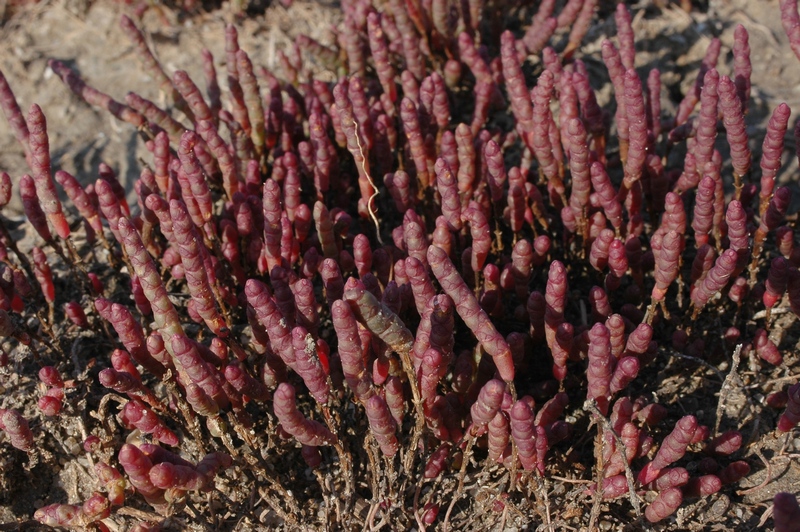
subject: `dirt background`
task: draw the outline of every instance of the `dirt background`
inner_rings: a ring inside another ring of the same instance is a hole
[[[56,0],[15,7],[8,0],[0,1],[0,65],[23,109],[38,102],[47,117],[54,166],[93,181],[99,162],[109,163],[129,185],[139,176],[137,160],[145,154],[135,131],[104,112],[90,108],[71,94],[47,66],[48,58],[60,59],[77,70],[86,82],[122,101],[129,90],[158,102],[160,97],[150,78],[143,73],[132,46],[118,28],[120,13],[132,14],[130,6],[112,1]],[[763,413],[764,396],[795,381],[790,368],[798,366],[796,343],[800,333],[794,317],[786,314],[778,319],[774,334],[781,336],[786,365],[773,371],[765,386],[763,372],[743,361],[737,373],[742,380],[731,379],[722,385],[722,378],[730,374],[731,364],[724,361],[713,368],[680,365],[668,351],[656,377],[662,379],[657,400],[666,405],[677,404],[707,423],[721,407],[723,425],[753,437],[746,455],[753,473],[737,487],[681,508],[672,529],[760,530],[770,513],[771,498],[777,491],[800,491],[800,439],[760,436],[774,420],[774,413]],[[794,125],[800,105],[800,63],[790,50],[780,23],[778,1],[712,0],[687,13],[674,5],[661,7],[644,0],[633,7],[638,67],[643,78],[654,65],[662,71],[662,105],[669,116],[678,100],[694,82],[699,63],[712,37],[719,37],[723,46],[718,68],[727,75],[732,69],[733,30],[740,22],[749,30],[754,85],[747,122],[756,167],[765,124],[774,107],[784,101],[794,110],[789,127]],[[224,26],[236,22],[241,45],[255,61],[279,72],[275,52],[301,32],[332,45],[334,26],[340,22],[336,4],[325,2],[295,1],[290,9],[276,3],[261,14],[248,17],[238,15],[229,7],[187,16],[152,4],[139,23],[167,73],[185,68],[194,79],[200,79],[200,49],[209,48],[215,55],[218,72],[224,72]],[[49,420],[34,429],[51,434],[56,452],[51,469],[43,473],[39,467],[25,481],[32,483],[22,499],[9,501],[2,495],[10,480],[2,477],[9,460],[0,461],[0,530],[34,529],[26,524],[34,508],[57,501],[79,502],[92,491],[85,457],[78,447],[90,419],[77,401],[69,415],[61,415],[60,426]],[[0,370],[0,407],[14,407],[41,420],[34,407],[38,395],[34,381],[21,381],[9,370]],[[600,57],[600,42],[614,32],[613,17],[598,21],[587,36],[580,54],[598,80],[607,78]],[[0,119],[0,168],[16,179],[27,170],[23,153],[4,121]],[[797,189],[797,161],[792,134],[788,134],[779,181]],[[611,515],[600,522],[603,530],[623,528]],[[611,97],[610,85],[597,86],[602,104]],[[21,211],[14,203],[7,215]]]

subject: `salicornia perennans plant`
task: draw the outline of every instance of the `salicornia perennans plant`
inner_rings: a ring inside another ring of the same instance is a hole
[[[800,261],[786,216],[792,193],[776,185],[790,110],[783,103],[768,124],[760,159],[760,186],[752,183],[755,166],[745,125],[751,73],[747,30],[735,31],[732,66],[718,64],[721,43],[713,39],[694,85],[671,116],[662,116],[660,71],[640,77],[631,14],[622,2],[615,9],[616,38],[603,41],[600,54],[613,88],[613,102],[600,106],[580,45],[599,3],[569,0],[557,14],[552,0],[519,10],[504,2],[391,0],[342,2],[344,20],[335,49],[300,35],[272,73],[240,47],[234,26],[226,31],[225,72],[219,77],[212,53],[203,51],[204,88],[183,71],[166,72],[130,18],[121,24],[155,84],[151,95],[127,94],[121,102],[93,87],[64,64],[52,60],[50,67],[77,96],[135,127],[152,156],[142,166],[133,208],[112,169],[101,164],[96,182],[52,168],[45,116],[35,104],[26,116],[0,74],[0,106],[30,165],[30,175],[0,174],[0,204],[17,189],[28,221],[38,234],[32,251],[17,247],[0,217],[0,329],[6,349],[22,344],[34,352],[43,392],[38,404],[43,416],[73,416],[77,387],[100,420],[84,437],[98,484],[83,505],[53,504],[36,511],[35,519],[52,526],[81,526],[138,514],[140,531],[181,510],[184,519],[222,528],[270,526],[276,518],[293,527],[463,528],[483,509],[525,526],[567,527],[566,496],[550,491],[560,481],[586,510],[579,526],[595,525],[602,501],[618,500],[614,513],[632,521],[669,519],[685,500],[709,496],[748,475],[741,426],[705,413],[696,417],[653,401],[653,375],[666,364],[714,366],[731,354],[751,357],[751,367],[785,364],[777,340],[769,338],[774,310],[786,296],[793,311],[800,311]],[[0,430],[34,462],[46,427],[13,409],[0,409]],[[789,432],[800,420],[800,392],[794,384],[785,398],[776,431]],[[788,529],[800,510],[792,497],[775,496],[775,529]],[[518,35],[491,22],[502,7],[527,18]],[[79,334],[95,341],[94,363],[82,368],[74,357]],[[340,73],[336,84],[313,78],[308,53]],[[782,2],[782,13],[795,50],[799,24],[794,2]],[[70,201],[62,206],[56,182]]]

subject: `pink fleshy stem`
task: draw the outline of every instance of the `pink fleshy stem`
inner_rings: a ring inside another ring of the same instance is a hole
[[[738,256],[735,250],[728,249],[717,259],[715,264],[708,273],[698,285],[692,293],[692,302],[694,309],[692,319],[696,318],[698,313],[709,300],[726,285],[731,276],[735,270]]]
[[[616,47],[610,41],[606,40],[602,43],[602,52],[603,60],[609,72],[617,102],[617,109],[615,115],[620,146],[620,157],[623,163],[627,160],[628,144],[628,120],[625,105],[626,100],[624,96],[625,90],[625,67],[623,66],[620,54]]]
[[[172,359],[183,382],[191,382],[182,366],[175,357],[172,346],[172,337],[178,334],[183,334],[183,330],[178,313],[169,298],[158,269],[142,243],[140,235],[131,221],[122,216],[119,221],[118,227],[123,248],[139,280],[146,297],[150,301],[153,311],[156,328],[163,336],[165,346]]]
[[[775,230],[778,226],[782,224],[790,202],[792,194],[789,188],[784,186],[777,189],[769,202],[764,214],[762,215],[760,223],[753,237],[753,244],[752,261],[750,265],[750,282],[751,288],[755,283],[756,277],[758,270],[758,261],[763,250],[764,242],[768,233]]]
[[[170,215],[173,221],[173,234],[179,250],[186,277],[187,285],[192,298],[196,303],[198,312],[212,332],[218,336],[224,338],[229,334],[229,328],[222,316],[217,310],[212,288],[206,274],[202,251],[200,243],[201,239],[186,210],[185,204],[179,200],[171,200],[170,205]]]
[[[763,219],[774,192],[776,176],[781,167],[781,158],[784,146],[784,138],[787,130],[791,109],[783,102],[774,110],[766,128],[766,132],[762,146],[762,154],[760,165],[762,171],[761,180],[761,186],[759,194],[759,214]]]
[[[505,340],[495,327],[484,310],[480,306],[477,299],[444,251],[435,246],[430,246],[427,253],[428,261],[435,276],[444,290],[456,303],[456,310],[486,351],[493,359],[502,378],[513,389],[513,383],[515,372],[510,349]]]
[[[574,23],[571,27],[567,46],[562,54],[565,61],[571,59],[575,51],[579,48],[584,37],[590,28],[593,17],[598,4],[598,0],[585,0],[580,3],[580,9]]]
[[[673,230],[663,235],[658,233],[653,237],[651,244],[655,258],[655,285],[652,290],[651,302],[644,320],[649,324],[658,302],[665,311],[664,300],[670,284],[678,277],[680,260],[680,235]]]
[[[105,239],[101,220],[97,209],[88,196],[75,177],[64,171],[59,170],[55,174],[55,179],[62,187],[78,211],[88,222],[98,235],[103,242]]]
[[[382,244],[380,232],[380,227],[375,208],[375,199],[379,193],[370,172],[369,157],[369,152],[362,138],[363,134],[354,114],[353,103],[348,95],[348,86],[347,81],[336,85],[334,89],[334,95],[336,102],[336,110],[341,127],[346,139],[346,147],[353,157],[357,167],[359,189],[361,193],[361,199],[359,203],[363,205],[363,209],[373,222],[376,228],[376,234],[378,241]]]
[[[623,99],[628,123],[628,143],[626,154],[624,170],[625,175],[620,192],[620,200],[624,198],[635,182],[641,178],[644,166],[647,149],[647,138],[646,117],[641,82],[635,70],[630,69],[623,75],[624,91]]]
[[[459,479],[456,491],[445,515],[445,529],[447,529],[449,517],[457,501],[461,496],[463,492],[466,469],[476,437],[485,431],[486,427],[500,410],[507,383],[494,379],[489,381],[482,387],[477,399],[471,408],[472,424],[466,436],[466,446],[464,452],[462,464],[459,473]],[[524,401],[518,401],[526,407]],[[515,475],[512,470],[512,479]],[[532,422],[528,425],[532,427]]]
[[[67,87],[74,93],[90,105],[101,108],[109,112],[118,119],[132,125],[141,131],[146,128],[147,122],[143,116],[138,112],[123,104],[115,100],[108,95],[88,85],[82,80],[78,76],[75,72],[61,62],[51,59],[47,64],[62,80]]]
[[[209,107],[212,112],[212,116],[217,117],[222,106],[220,101],[221,93],[216,70],[214,63],[214,58],[211,52],[207,49],[203,49],[201,53],[203,65],[203,71],[206,82],[206,91],[209,102]]]
[[[733,59],[734,68],[733,77],[735,83],[736,91],[741,107],[743,113],[747,113],[751,90],[751,82],[752,66],[750,56],[749,36],[747,30],[743,25],[739,24],[734,30]]]
[[[245,51],[240,49],[236,54],[238,74],[247,115],[250,123],[250,134],[253,145],[255,149],[255,154],[259,161],[263,162],[266,156],[265,152],[266,134],[263,104],[259,93],[259,89],[251,60]]]
[[[743,107],[737,96],[735,83],[728,76],[721,76],[718,83],[719,103],[718,103],[726,133],[726,137],[730,147],[731,159],[734,172],[734,180],[736,193],[735,197],[738,201],[741,195],[742,179],[749,173],[751,162],[751,154],[748,144],[748,138],[745,126]]]
[[[26,174],[19,179],[19,193],[25,215],[31,225],[43,240],[49,244],[54,243],[52,235],[48,225],[46,216],[41,207],[41,203],[37,196],[33,178],[30,175]]]
[[[374,295],[365,289],[363,284],[354,278],[350,278],[345,285],[344,298],[350,305],[356,317],[374,334],[389,345],[400,357],[405,372],[408,377],[416,414],[415,427],[412,439],[411,450],[405,460],[405,467],[409,470],[413,463],[419,441],[421,437],[425,419],[423,409],[423,405],[411,357],[411,351],[414,339],[412,334],[399,318],[383,304],[376,299]]]
[[[29,130],[30,162],[37,195],[40,201],[41,207],[48,219],[55,229],[58,236],[65,240],[69,239],[70,233],[69,225],[62,211],[62,207],[57,195],[51,172],[49,146],[45,117],[38,105],[34,104],[30,109],[27,120]]]
[[[20,413],[13,409],[0,409],[0,430],[4,430],[12,446],[24,452],[33,454],[35,451],[33,432],[30,430],[28,422]]]
[[[142,33],[128,16],[124,15],[121,18],[120,25],[123,31],[136,47],[139,60],[141,60],[145,68],[158,84],[160,88],[172,101],[177,109],[184,113],[191,121],[194,117],[186,102],[181,96],[152,53],[148,46]]]
[[[16,138],[23,148],[27,158],[30,150],[29,145],[29,132],[27,124],[15,96],[10,87],[2,71],[0,71],[0,107],[8,123]]]
[[[154,103],[133,92],[128,92],[125,98],[125,102],[130,108],[144,116],[148,120],[151,129],[168,135],[170,139],[177,143],[184,129],[183,125]]]
[[[232,198],[234,193],[241,188],[242,182],[234,156],[230,153],[228,145],[224,142],[212,120],[206,120],[198,122],[196,130],[207,145],[209,150],[218,161],[220,170],[222,174],[223,186],[228,197]]]
[[[797,0],[780,0],[781,22],[790,43],[790,46],[795,55],[800,59],[800,16],[798,13]]]
[[[178,172],[178,180],[182,188],[188,189],[184,194],[190,192],[197,204],[203,222],[207,222],[211,220],[213,208],[211,194],[205,176],[204,176],[195,152],[196,146],[200,140],[194,132],[186,131],[182,136],[178,153],[183,172]],[[197,227],[202,227],[203,223]]]
[[[100,316],[111,324],[118,335],[121,342],[134,360],[160,379],[164,373],[164,368],[149,353],[146,347],[146,341],[140,325],[127,308],[120,304],[112,303],[104,298],[96,298],[95,303],[95,308]]]

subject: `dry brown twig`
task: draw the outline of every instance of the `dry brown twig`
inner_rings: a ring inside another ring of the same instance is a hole
[[[722,384],[719,394],[719,398],[715,414],[715,421],[713,435],[716,436],[719,434],[719,428],[725,405],[728,396],[727,392],[735,380],[743,384],[737,373],[741,358],[742,344],[738,344],[735,349],[732,356],[731,367]]]
[[[754,451],[757,456],[761,459],[764,464],[766,468],[766,475],[764,480],[758,485],[748,489],[744,490],[739,490],[735,493],[738,495],[745,495],[756,492],[762,489],[767,486],[772,479],[772,468],[770,463],[764,456],[760,446],[757,446]]]
[[[661,352],[667,355],[692,361],[714,372],[719,378],[720,382],[724,382],[725,378],[722,374],[717,368],[705,361],[701,359],[688,355],[679,352],[673,349],[669,348],[662,348]]]
[[[625,474],[628,486],[629,499],[639,520],[642,516],[639,497],[635,489],[635,478],[629,464],[624,445],[620,437],[613,428],[608,420],[599,410],[594,400],[587,400],[584,404],[584,410],[589,410],[602,425],[603,430],[609,431],[614,438],[618,450],[622,456],[622,460],[625,470]],[[596,492],[599,493],[602,479],[599,479],[597,484],[598,488]]]
[[[363,149],[360,138],[358,124],[354,118],[353,122],[354,126],[355,139],[359,150],[362,156],[362,170],[374,192],[367,201],[367,209],[376,229],[376,238],[381,245],[383,245],[383,241],[381,235],[379,221],[377,217],[377,212],[374,206],[375,198],[379,195],[379,191],[366,167],[366,159],[364,156]]]

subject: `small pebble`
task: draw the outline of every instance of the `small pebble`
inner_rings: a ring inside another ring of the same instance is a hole
[[[71,454],[76,455],[80,454],[82,450],[80,445],[74,437],[70,436],[63,442]]]
[[[607,520],[602,520],[599,522],[599,526],[600,530],[606,531],[611,530],[612,526],[611,522]]]
[[[223,425],[225,424],[219,420],[211,418],[208,418],[206,424],[209,431],[212,435],[216,437],[220,437],[225,431]]]

